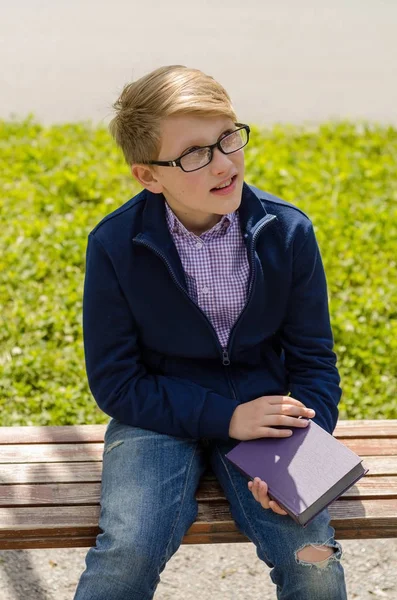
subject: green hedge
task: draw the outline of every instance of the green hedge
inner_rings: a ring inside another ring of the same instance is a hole
[[[43,127],[31,117],[22,122],[0,122],[0,226],[0,425],[60,424],[106,422],[107,418],[97,407],[89,392],[84,367],[81,322],[82,294],[87,233],[103,216],[123,203],[139,190],[105,129],[81,123]],[[295,204],[307,212],[314,224],[327,274],[333,330],[344,392],[340,407],[340,418],[397,418],[397,132],[396,128],[364,123],[337,122],[324,124],[314,129],[279,125],[263,130],[253,127],[252,140],[246,150],[246,180]]]

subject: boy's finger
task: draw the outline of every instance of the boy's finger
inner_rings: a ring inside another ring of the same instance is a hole
[[[256,501],[258,501],[264,509],[271,509],[278,514],[284,515],[289,514],[281,508],[275,501],[271,501],[267,493],[268,487],[266,483],[258,478],[255,478],[254,481],[248,482],[248,487],[252,493]]]
[[[261,504],[263,508],[267,509],[271,508],[275,513],[283,515],[289,514],[283,509],[274,501],[269,499],[268,492],[268,487],[265,481],[259,480],[258,487],[258,500]]]
[[[267,495],[268,489],[268,487],[265,481],[260,481],[259,486],[259,493],[261,500],[263,500],[268,504],[269,500],[268,493]]]
[[[269,404],[291,404],[300,406],[305,407],[305,406],[302,402],[297,399],[290,396],[275,396],[270,398],[272,399],[270,401],[269,399]]]
[[[285,515],[289,514],[283,509],[274,501],[270,501],[270,508],[275,512],[278,514]]]
[[[263,501],[264,499],[261,489],[262,482],[260,478],[259,477],[255,477],[252,486],[252,492],[256,501],[258,501],[263,507],[264,505]],[[266,506],[268,509],[268,499],[266,494],[265,497]]]
[[[248,486],[254,497],[256,501],[259,501],[258,492],[258,486],[256,481],[254,479],[253,483],[251,480],[248,484]]]
[[[263,508],[267,509],[271,508],[270,507],[269,503],[270,499],[267,492],[268,492],[268,487],[266,483],[266,482],[261,481],[259,485],[259,500]]]

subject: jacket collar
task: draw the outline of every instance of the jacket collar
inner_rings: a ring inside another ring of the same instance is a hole
[[[186,284],[184,272],[180,259],[167,225],[166,218],[165,199],[162,194],[154,194],[146,190],[146,200],[143,212],[141,233],[134,237],[134,242],[149,246],[159,254],[166,260],[181,284],[186,288]],[[239,208],[240,224],[244,239],[248,247],[250,247],[254,233],[268,214],[265,209],[260,199],[254,191],[244,182],[242,192],[242,200]]]
[[[143,213],[142,232],[145,236],[148,235],[150,239],[155,240],[159,243],[168,245],[169,241],[168,229],[166,224],[165,201],[163,194],[154,194],[146,190],[146,197],[145,208]],[[243,233],[253,234],[256,224],[260,221],[268,214],[256,193],[244,181],[242,192],[242,200],[239,209],[240,222]]]
[[[268,214],[262,202],[255,192],[244,182],[242,193],[242,199],[239,211],[241,227],[243,235],[246,234],[245,239],[251,240],[253,235],[259,224]]]

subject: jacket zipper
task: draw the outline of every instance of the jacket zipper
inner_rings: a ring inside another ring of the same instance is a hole
[[[247,300],[244,307],[232,329],[227,347],[223,348],[220,344],[216,331],[206,315],[194,301],[190,297],[186,290],[180,285],[166,256],[149,243],[142,240],[133,239],[134,243],[147,247],[163,260],[173,280],[176,285],[188,299],[196,310],[200,313],[210,330],[215,339],[217,347],[220,351],[222,358],[222,363],[225,368],[227,379],[232,393],[233,399],[238,400],[236,391],[231,377],[230,368],[231,363],[229,355],[231,351],[231,340],[237,324],[246,310],[250,300],[251,296],[256,272],[254,266],[255,245],[259,234],[270,223],[278,217],[274,216],[266,220],[258,226],[253,235],[252,242],[251,256],[252,274]]]
[[[227,349],[223,348],[222,351],[222,362],[225,368],[225,370],[226,376],[228,380],[229,386],[232,392],[232,396],[234,400],[237,400],[237,395],[233,382],[231,375],[231,366],[230,368],[231,363]]]
[[[233,326],[229,336],[227,347],[229,353],[231,353],[231,347],[235,332],[237,326],[248,306],[251,299],[252,291],[254,286],[254,282],[256,278],[256,272],[254,258],[255,260],[255,250],[257,239],[260,233],[272,222],[277,219],[277,215],[272,215],[269,219],[267,215],[264,219],[263,222],[259,224],[254,232],[252,239],[251,254],[249,262],[252,268],[252,275],[248,292],[247,299],[246,303],[237,320]]]

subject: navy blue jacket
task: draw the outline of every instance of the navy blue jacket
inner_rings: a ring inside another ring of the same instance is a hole
[[[329,316],[326,277],[311,221],[300,209],[268,193],[244,184],[239,214],[251,270],[249,289],[246,306],[232,329],[227,349],[223,349],[209,320],[188,295],[184,273],[179,256],[167,227],[163,195],[143,191],[103,219],[91,232],[88,240],[83,309],[84,344],[88,381],[95,400],[103,411],[123,423],[179,437],[228,439],[230,419],[237,405],[265,395],[291,395],[316,411],[315,422],[332,434],[336,424],[341,392]]]

